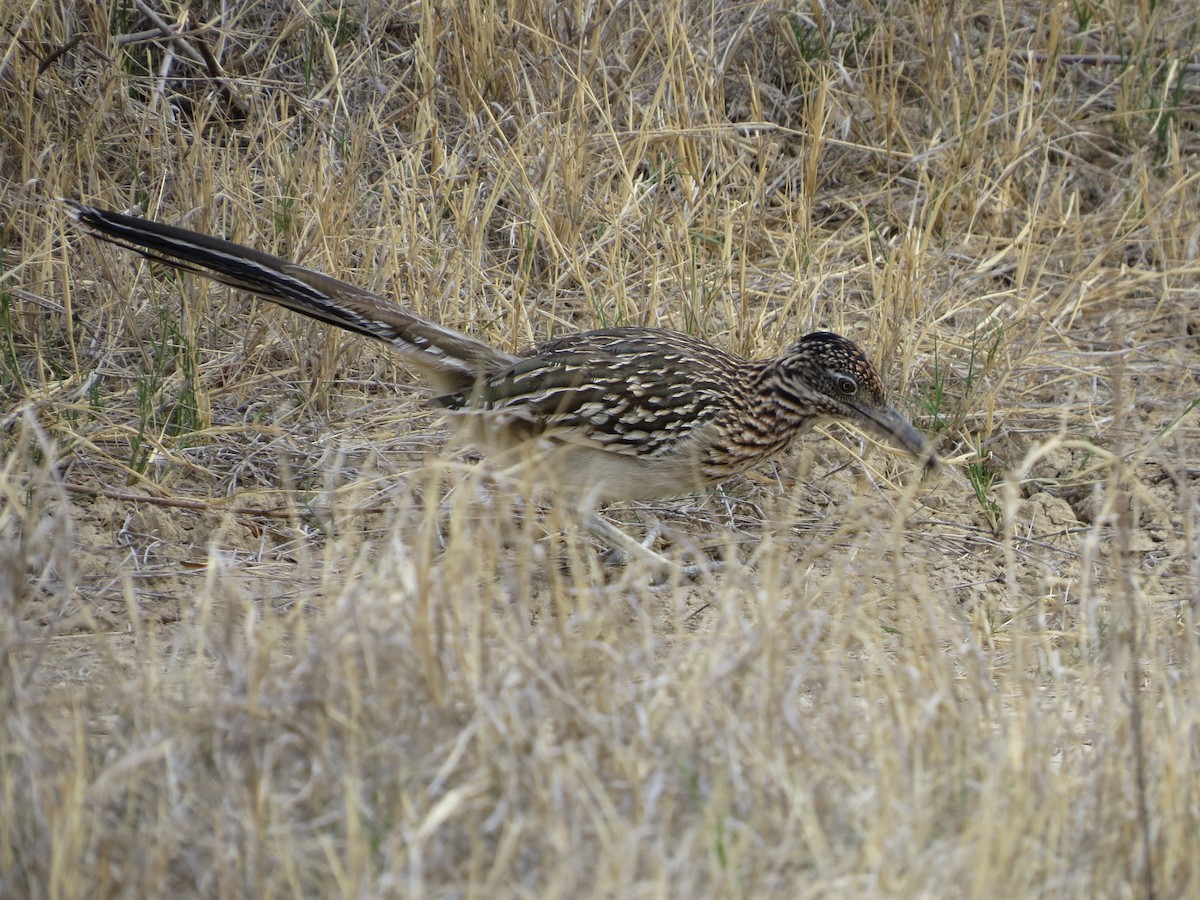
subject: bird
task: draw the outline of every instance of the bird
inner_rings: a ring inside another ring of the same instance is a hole
[[[749,360],[692,335],[655,327],[623,326],[568,333],[515,355],[438,323],[381,296],[321,272],[221,238],[63,198],[69,216],[86,234],[178,269],[198,273],[324,323],[386,343],[425,380],[436,405],[482,453],[506,460],[535,460],[535,477],[554,493],[583,494],[599,502],[664,498],[709,489],[774,457],[818,422],[837,421],[859,428],[913,455],[929,470],[938,464],[937,452],[923,434],[890,403],[879,372],[856,342],[827,330],[804,334],[776,357]]]

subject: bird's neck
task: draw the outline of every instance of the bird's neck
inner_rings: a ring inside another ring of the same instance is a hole
[[[756,400],[755,410],[756,418],[782,437],[786,434],[787,441],[806,430],[821,418],[821,412],[811,397],[796,388],[793,379],[784,376],[783,359],[763,361],[756,377],[756,390],[752,393]]]

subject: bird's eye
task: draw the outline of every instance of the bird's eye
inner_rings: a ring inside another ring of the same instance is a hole
[[[835,378],[838,389],[841,394],[848,396],[855,394],[858,389],[858,383],[853,377],[843,374],[838,374]]]

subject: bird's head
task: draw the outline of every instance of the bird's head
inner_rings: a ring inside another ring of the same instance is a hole
[[[876,369],[861,349],[852,341],[828,331],[807,334],[779,359],[776,372],[782,390],[815,409],[818,416],[857,426],[907,451],[922,460],[927,470],[936,467],[938,460],[932,444],[902,415],[888,403],[884,385]]]

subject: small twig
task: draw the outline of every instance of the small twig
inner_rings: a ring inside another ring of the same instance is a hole
[[[245,106],[237,97],[219,64],[191,25],[191,14],[188,15],[189,29],[192,33],[191,41],[182,36],[177,28],[170,26],[152,9],[142,0],[135,0],[136,8],[158,28],[159,34],[195,63],[202,66],[228,104],[241,119],[248,118],[248,112]],[[204,49],[198,50],[197,45]]]
[[[1036,50],[1015,51],[1013,57],[1022,58],[1028,61],[1037,61],[1041,62],[1052,60],[1060,65],[1118,66],[1130,64],[1130,57],[1117,54],[1052,54],[1046,51]],[[1200,73],[1200,63],[1181,63],[1177,68],[1190,74]]]
[[[175,44],[190,58],[197,63],[203,64],[203,60],[199,53],[187,39],[183,37],[142,0],[135,0],[135,6],[158,30],[160,35]]]
[[[142,31],[122,34],[115,38],[117,45],[122,47],[142,43],[154,42],[162,38],[162,31],[158,27]]]
[[[228,511],[236,515],[277,519],[294,519],[294,512],[287,510],[274,510],[238,505],[227,504],[218,500],[208,500],[174,497],[162,497],[104,487],[67,483],[62,483],[61,488],[69,493],[87,496],[100,496],[121,502],[144,503],[161,507],[185,509],[202,512],[216,510]],[[384,512],[388,507],[380,506],[355,508],[355,513],[374,512]]]
[[[77,35],[57,49],[39,63],[37,75],[40,76],[61,57],[73,49],[83,38],[83,33]]]
[[[212,53],[206,41],[199,40],[197,44],[207,71],[210,77],[217,81],[224,81],[224,75],[219,63]],[[191,17],[189,13],[189,22],[191,22]]]
[[[168,85],[177,55],[176,48],[174,42],[168,42],[164,50],[162,62],[159,68],[158,84],[154,92],[155,107],[169,113],[174,112],[167,99],[168,91]]]

